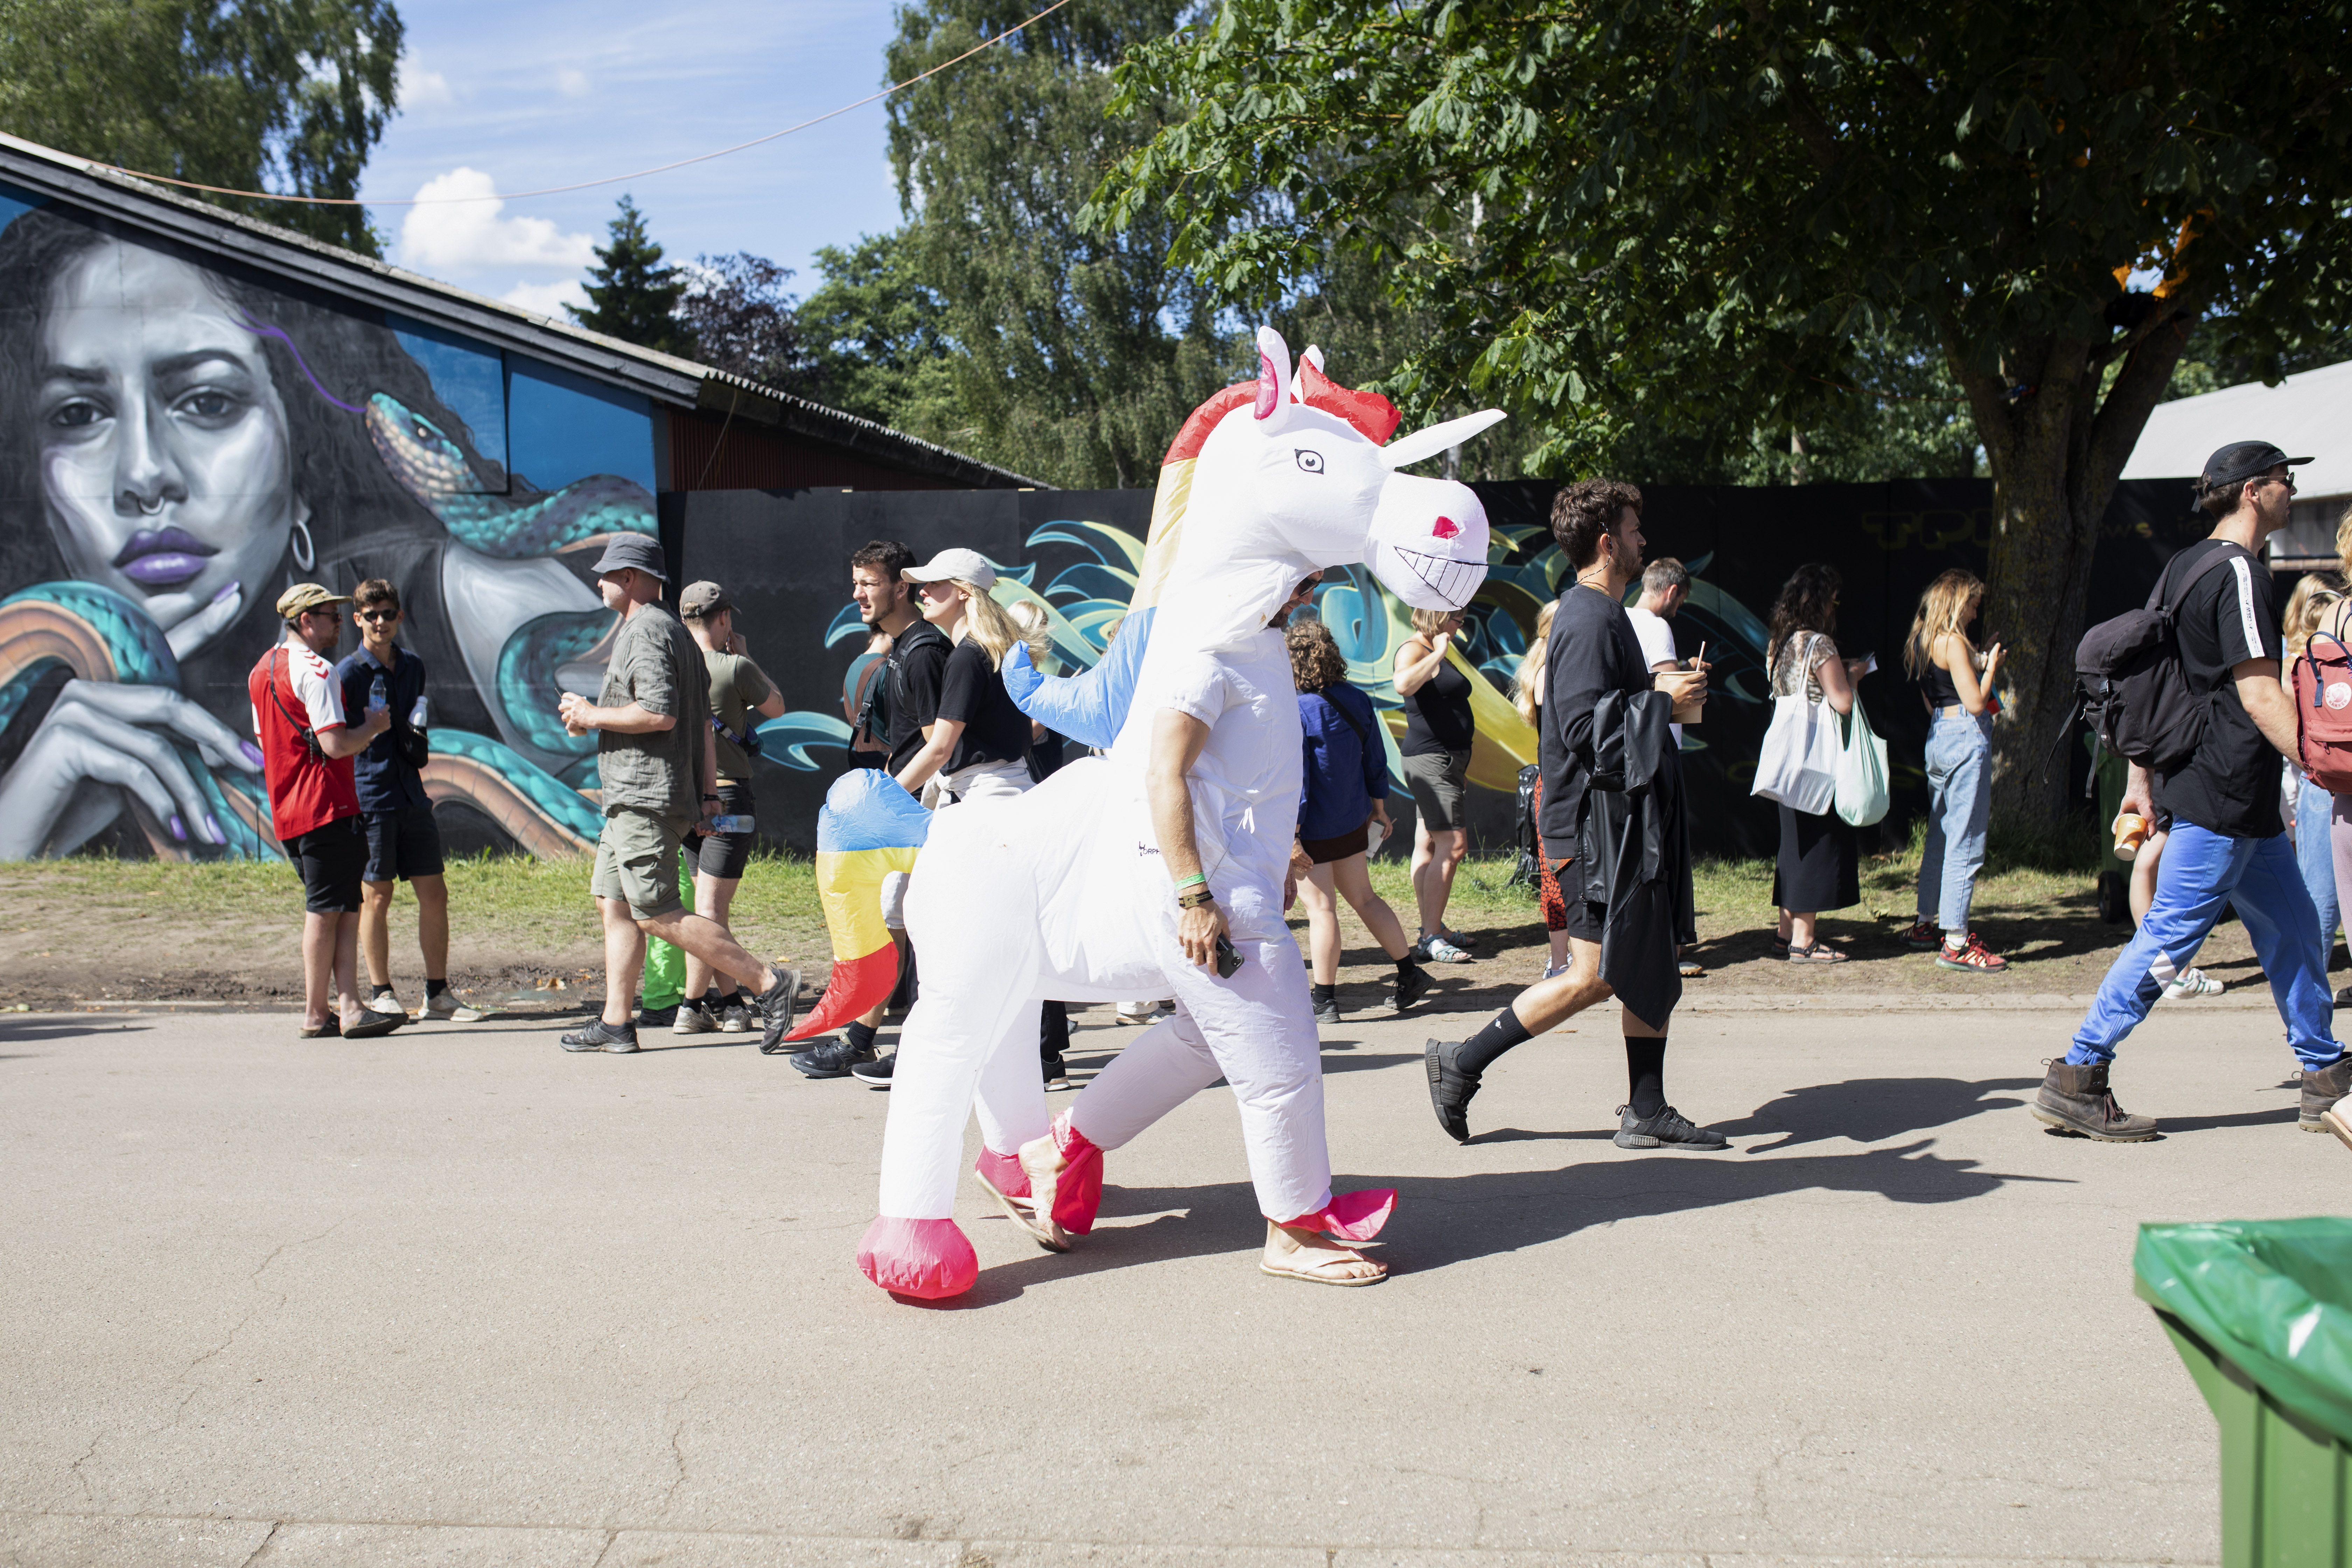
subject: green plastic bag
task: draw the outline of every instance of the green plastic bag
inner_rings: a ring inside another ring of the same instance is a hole
[[[2135,1255],[2136,1294],[2178,1319],[2235,1363],[2280,1405],[2352,1444],[2352,1218],[2318,1217],[2265,1222],[2226,1222],[2141,1226]]]
[[[1890,799],[1887,777],[1887,745],[1873,731],[1858,697],[1845,721],[1844,741],[1834,773],[1834,809],[1842,820],[1853,826],[1870,826],[1883,820],[1889,809]]]

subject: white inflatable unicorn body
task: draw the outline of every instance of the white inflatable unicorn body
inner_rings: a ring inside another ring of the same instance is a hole
[[[1392,1194],[1357,1194],[1333,1204],[1324,1132],[1319,1052],[1303,963],[1283,919],[1283,883],[1301,793],[1301,734],[1286,654],[1271,620],[1311,574],[1360,562],[1412,607],[1462,608],[1486,576],[1488,529],[1481,503],[1465,484],[1396,473],[1502,417],[1492,410],[1381,446],[1397,417],[1384,401],[1325,381],[1314,349],[1296,375],[1280,336],[1260,331],[1261,376],[1204,404],[1178,439],[1161,489],[1136,605],[1105,661],[1073,680],[1042,681],[1014,657],[1005,674],[1022,708],[1076,740],[1112,746],[1108,758],[1076,761],[1017,799],[967,804],[933,818],[906,900],[907,931],[921,959],[920,995],[902,1031],[882,1161],[879,1215],[861,1243],[859,1267],[886,1289],[931,1299],[971,1288],[978,1260],[951,1217],[965,1123],[976,1104],[985,1144],[979,1176],[1042,1241],[1091,1228],[1103,1149],[1114,1148],[1222,1075],[1235,1089],[1258,1203],[1270,1220],[1363,1240],[1384,1220]],[[1199,858],[1244,963],[1230,980],[1188,963],[1175,939],[1177,903],[1145,803],[1154,714],[1167,707],[1213,724],[1208,746],[1188,774]],[[1178,1012],[1134,1038],[1056,1124],[1049,1121],[1037,1058],[1039,1003],[1175,995]],[[1038,1214],[1015,1153],[1051,1131],[1072,1164]],[[829,817],[892,785],[867,773],[837,785]]]

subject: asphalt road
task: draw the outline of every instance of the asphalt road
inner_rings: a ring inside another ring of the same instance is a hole
[[[1869,1561],[2162,1563],[2218,1558],[2216,1428],[2130,1281],[2137,1222],[2340,1212],[2352,1187],[2352,1153],[2295,1129],[2290,1058],[2266,1011],[2168,1005],[2126,1046],[2117,1091],[2171,1135],[2121,1148],[2046,1135],[2021,1109],[2074,1020],[2057,1010],[1902,1012],[1877,1001],[1864,1015],[1694,1007],[1672,1039],[1669,1096],[1734,1140],[1729,1155],[1627,1154],[1608,1142],[1625,1079],[1611,1018],[1522,1047],[1489,1078],[1465,1148],[1436,1131],[1421,1079],[1420,1042],[1476,1020],[1367,1021],[1326,1031],[1331,1130],[1340,1186],[1399,1186],[1384,1286],[1343,1291],[1265,1279],[1231,1098],[1213,1089],[1110,1162],[1105,1225],[1067,1258],[1039,1253],[966,1184],[961,1215],[984,1265],[978,1290],[945,1308],[898,1303],[856,1273],[887,1098],[848,1080],[811,1084],[731,1037],[624,1058],[562,1054],[547,1021],[416,1028],[366,1044],[299,1042],[289,1015],[13,1015],[1,1021],[0,1563],[31,1564],[436,1564],[1308,1565]],[[1079,1060],[1119,1039],[1107,1026],[1081,1033]]]

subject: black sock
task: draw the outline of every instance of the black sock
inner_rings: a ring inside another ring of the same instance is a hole
[[[426,996],[428,1000],[440,995],[448,990],[448,983],[446,979],[428,979],[426,983]]]
[[[1647,1118],[1655,1115],[1667,1105],[1663,1089],[1663,1061],[1667,1041],[1664,1037],[1646,1037],[1628,1036],[1624,1037],[1629,1081],[1629,1107],[1637,1117]]]
[[[844,1037],[853,1047],[861,1050],[870,1049],[874,1044],[877,1032],[875,1028],[860,1021],[854,1021],[845,1027]]]
[[[1507,1006],[1475,1035],[1462,1046],[1457,1053],[1456,1065],[1464,1072],[1475,1076],[1512,1047],[1533,1037]]]
[[[708,986],[704,994],[700,1001],[700,1005],[705,1010],[715,1014],[721,1010],[726,1004],[717,984],[713,983]]]
[[[1336,1000],[1336,983],[1328,984],[1310,983],[1310,998],[1317,1005]]]
[[[1408,972],[1420,966],[1420,958],[1410,950],[1406,955],[1394,961],[1396,970],[1400,977]]]
[[[371,992],[371,1000],[394,994],[394,987],[390,984],[373,984]]]

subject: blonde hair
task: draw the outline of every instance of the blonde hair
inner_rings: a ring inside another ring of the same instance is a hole
[[[953,584],[966,595],[966,633],[987,652],[992,667],[1001,670],[1004,659],[1016,643],[1030,642],[1034,662],[1042,645],[1029,637],[1010,618],[1004,606],[998,605],[988,592],[967,581],[950,578]]]
[[[1963,569],[1951,568],[1939,574],[1922,594],[1904,650],[1904,664],[1907,673],[1916,679],[1923,678],[1936,664],[1933,650],[1935,641],[1946,633],[1965,636],[1966,612],[1969,602],[1982,594],[1984,584],[1976,575]]]
[[[1531,725],[1537,723],[1538,705],[1535,697],[1535,683],[1543,668],[1551,627],[1558,603],[1555,599],[1543,605],[1538,614],[1532,640],[1518,667],[1513,685],[1512,702],[1525,721]]]
[[[1051,651],[1050,626],[1045,608],[1033,600],[1020,599],[1003,607],[1006,617],[1017,632],[1019,639],[1028,645],[1032,664],[1042,673],[1057,673],[1057,664]]]
[[[1430,609],[1415,608],[1411,611],[1411,623],[1416,632],[1423,636],[1433,636],[1448,617],[1462,615],[1461,611],[1451,609]]]
[[[2344,596],[2345,579],[2336,573],[2313,573],[2300,578],[2290,594],[2282,618],[2285,653],[2291,657],[2303,654],[2326,614],[2328,606]]]

